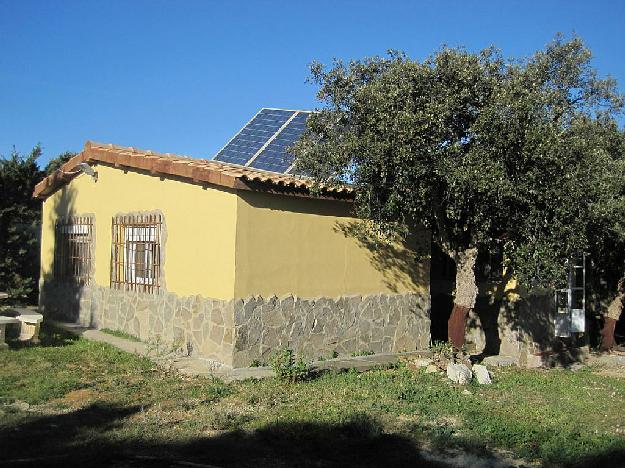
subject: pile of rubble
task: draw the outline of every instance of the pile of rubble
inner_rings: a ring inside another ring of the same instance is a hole
[[[486,366],[479,364],[472,364],[468,356],[464,354],[437,353],[435,352],[431,358],[419,358],[411,360],[407,363],[407,367],[414,369],[425,368],[425,373],[445,373],[452,382],[463,385],[469,383],[474,377],[479,384],[492,384],[492,375],[489,371]]]

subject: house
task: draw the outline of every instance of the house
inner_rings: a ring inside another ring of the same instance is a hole
[[[278,349],[287,345],[308,358],[365,351],[394,352],[428,348],[430,340],[429,256],[419,256],[417,251],[429,248],[429,236],[424,230],[408,242],[379,245],[357,234],[359,222],[352,214],[352,193],[348,187],[323,187],[319,193],[311,191],[311,181],[294,173],[284,150],[301,134],[306,116],[302,111],[262,109],[211,161],[88,142],[81,152],[37,185],[33,195],[43,201],[41,252],[40,307],[45,316],[74,321],[88,326],[120,330],[139,338],[236,367],[248,366],[255,360],[265,361]]]

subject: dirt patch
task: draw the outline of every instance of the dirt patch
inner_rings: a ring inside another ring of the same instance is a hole
[[[71,391],[66,394],[61,398],[56,399],[51,402],[55,403],[65,405],[73,407],[82,407],[87,405],[98,399],[100,399],[101,395],[100,393],[92,389],[85,388]]]
[[[600,369],[594,371],[595,374],[602,376],[612,377],[616,378],[625,379],[625,367],[608,367]]]

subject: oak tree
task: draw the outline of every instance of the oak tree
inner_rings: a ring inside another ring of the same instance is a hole
[[[602,179],[614,163],[614,157],[602,146],[601,139],[585,137],[614,125],[616,115],[623,110],[623,100],[613,79],[601,79],[591,64],[591,54],[578,37],[566,40],[561,37],[526,59],[506,59],[493,47],[475,54],[461,48],[443,48],[421,62],[393,51],[387,56],[345,62],[335,61],[329,69],[316,62],[311,67],[311,78],[319,87],[320,109],[309,118],[307,131],[293,149],[298,169],[310,175],[318,184],[352,184],[355,191],[355,209],[358,216],[372,221],[379,234],[405,234],[419,223],[431,230],[433,240],[457,265],[453,309],[448,324],[448,336],[457,349],[463,345],[467,314],[475,305],[477,290],[475,267],[478,251],[502,246],[508,266],[520,281],[529,286],[555,286],[566,274],[565,262],[573,253],[588,250],[591,242],[586,224],[595,205],[604,197]]]

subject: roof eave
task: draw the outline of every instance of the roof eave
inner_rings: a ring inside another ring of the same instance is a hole
[[[110,145],[100,145],[88,141],[82,151],[36,185],[33,192],[33,198],[44,200],[79,174],[74,171],[80,163],[92,161],[119,167],[144,170],[155,175],[176,176],[193,183],[206,183],[232,189],[248,190],[313,198],[349,200],[353,198],[353,192],[347,188],[325,188],[314,194],[311,190],[312,183],[304,178],[286,177],[280,174],[264,174],[258,170],[253,177],[243,174],[228,174],[232,171],[227,165],[220,163],[223,169],[218,170],[206,166],[207,161],[180,157],[179,159],[169,154],[161,154]]]

